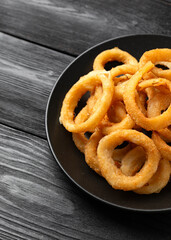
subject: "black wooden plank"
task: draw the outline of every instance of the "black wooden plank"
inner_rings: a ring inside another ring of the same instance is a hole
[[[80,190],[72,184],[60,169],[51,154],[46,140],[2,125],[0,125],[0,140],[1,138],[0,150],[0,239],[37,239],[41,239],[45,240],[50,239],[111,239],[119,240],[123,239],[140,240],[162,239],[169,240],[171,232],[170,225],[170,221],[171,213],[154,215],[150,214],[144,214],[126,211],[117,211],[117,209],[108,207],[88,197]]]
[[[27,1],[21,0],[0,0],[0,30],[40,44],[42,44],[61,51],[76,55],[79,54],[91,46],[107,39],[129,34],[150,33],[171,35],[170,22],[171,24],[170,6],[169,1],[157,0],[153,1],[145,0],[144,1],[138,0],[129,1],[125,0],[117,1],[119,0],[86,0],[82,1],[66,0],[51,1],[47,0],[42,1],[36,0]]]
[[[7,125],[29,132],[42,137],[45,137],[44,115],[47,102],[50,92],[59,75],[64,69],[73,59],[73,58],[61,53],[47,49],[31,43],[14,38],[5,34],[0,33],[0,122]]]

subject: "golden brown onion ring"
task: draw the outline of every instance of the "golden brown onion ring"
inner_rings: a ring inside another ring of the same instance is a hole
[[[100,167],[102,175],[113,188],[125,190],[125,191],[134,190],[143,186],[149,181],[156,171],[160,160],[160,155],[155,145],[151,139],[142,133],[135,130],[118,130],[104,137],[100,140],[99,145],[97,149],[97,153]],[[113,162],[112,156],[113,154],[113,150],[124,141],[129,141],[134,143],[139,146],[143,147],[146,153],[147,158],[143,166],[140,171],[133,176],[127,176],[122,173],[121,169],[118,169]]]
[[[167,184],[170,178],[171,169],[170,166],[169,161],[165,159],[161,159],[159,163],[159,164],[158,168],[156,172],[153,176],[149,181],[149,182],[139,189],[136,189],[135,192],[139,194],[146,194],[159,193]]]
[[[127,64],[137,65],[138,63],[137,61],[132,55],[125,51],[118,49],[120,48],[114,47],[116,48],[106,50],[102,52],[98,55],[97,56],[94,61],[93,65],[93,69],[96,70],[103,70],[105,69],[105,65],[107,62],[116,61],[121,62]]]
[[[138,107],[136,102],[135,99],[136,88],[144,73],[145,73],[152,69],[153,65],[152,63],[148,62],[143,68],[136,72],[136,73],[129,81],[125,89],[124,100],[126,107],[127,112],[128,112],[137,125],[138,125],[147,130],[156,130],[167,127],[167,126],[171,124],[171,106],[163,113],[159,116],[158,116],[151,118],[146,118]],[[165,79],[150,79],[152,80],[148,80],[141,82],[138,87],[144,89],[142,88],[153,86],[159,86],[163,84],[164,85],[168,87],[171,92],[171,82]]]
[[[150,118],[157,116],[159,116],[160,115],[162,111],[164,111],[170,106],[171,100],[171,95],[169,94],[164,94],[160,92],[159,92],[155,94],[152,98],[148,100],[147,109],[147,116]]]
[[[97,149],[99,142],[103,136],[103,135],[99,129],[96,129],[94,133],[92,134],[85,147],[85,160],[86,162],[89,166],[91,168],[97,173],[100,175],[101,175],[101,171],[100,169],[98,160],[97,155]]]
[[[171,142],[171,131],[170,126],[167,128],[158,130],[158,132],[164,141]]]
[[[114,85],[111,79],[107,76],[105,74],[94,71],[80,78],[80,80],[73,85],[66,95],[63,102],[61,111],[61,115],[60,119],[63,125],[68,131],[73,132],[85,132],[90,130],[96,127],[102,119],[106,113],[111,103],[113,96],[114,89]],[[101,84],[103,89],[103,93],[101,99],[99,100],[100,104],[99,103],[98,107],[94,113],[90,115],[90,116],[85,122],[78,124],[75,123],[74,118],[74,111],[80,98],[88,91],[93,91],[93,90],[96,86]]]
[[[171,62],[171,49],[166,48],[163,48],[159,49],[155,49],[148,51],[145,52],[141,57],[139,62],[140,68],[145,65],[148,61],[150,61],[154,64],[156,65],[160,62]],[[163,70],[159,68],[155,67],[152,71],[157,77],[166,78],[170,80],[171,80],[171,70]]]
[[[123,99],[123,95],[125,87],[127,83],[127,80],[123,81],[121,81],[121,77],[116,77],[120,75],[126,76],[124,75],[127,74],[128,74],[132,76],[138,69],[138,65],[124,64],[120,66],[118,66],[116,67],[111,69],[110,74],[110,79],[111,77],[114,82],[115,86],[114,98],[112,99],[117,100],[121,100]]]
[[[101,175],[101,172],[97,156],[97,149],[99,142],[102,138],[104,136],[101,131],[101,130],[97,128],[93,134],[91,136],[87,142],[87,143],[85,147],[85,160],[86,162],[89,166],[91,168],[97,173],[100,175]],[[117,162],[121,162],[122,159],[127,152],[127,151],[131,149],[132,145],[130,142],[128,145],[120,149],[115,149],[113,152],[113,161]]]
[[[159,133],[158,133],[154,131],[153,130],[152,139],[157,147],[163,158],[167,159],[167,160],[171,161],[171,146],[170,146],[160,137]]]
[[[80,152],[84,153],[85,151],[85,147],[87,143],[88,139],[85,137],[84,133],[72,133],[72,138],[77,148],[78,148]]]
[[[170,94],[164,94],[160,92],[157,92],[148,102],[147,111],[148,117],[154,117],[160,115],[161,111],[165,111],[170,104],[171,102],[171,98]],[[166,143],[169,142],[171,139],[171,133],[169,129],[167,128],[163,129],[158,130],[158,132],[153,131],[152,138],[152,139],[157,147],[163,158],[165,158],[171,161],[171,147]]]

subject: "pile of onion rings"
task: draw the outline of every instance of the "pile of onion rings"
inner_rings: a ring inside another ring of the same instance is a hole
[[[158,193],[169,183],[171,172],[171,147],[169,144],[171,141],[171,49],[164,48],[158,49],[153,49],[145,52],[138,62],[131,54],[116,47],[113,47],[98,54],[94,61],[92,71],[81,77],[71,88],[67,93],[63,101],[59,121],[72,135],[73,140],[76,146],[85,156],[85,160],[89,167],[102,177],[115,189],[127,191],[133,191],[139,194],[145,194]],[[106,64],[113,61],[117,61],[121,64],[108,70],[105,69]],[[80,101],[87,93],[87,98],[84,106],[75,113]]]

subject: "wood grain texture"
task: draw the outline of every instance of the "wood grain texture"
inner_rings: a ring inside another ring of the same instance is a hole
[[[90,47],[104,40],[122,35],[143,33],[171,35],[170,22],[171,24],[170,6],[169,1],[165,1],[157,0],[153,1],[145,0],[144,1],[138,0],[129,1],[125,0],[117,1],[119,0],[93,0],[84,0],[79,1],[69,0],[41,0],[31,0],[27,1],[23,0],[0,0],[0,30],[5,32],[52,48],[75,55],[79,54]]]
[[[166,0],[145,1],[137,0],[130,1],[124,0],[119,1],[115,0],[87,0],[83,1],[67,0],[0,0],[0,31],[5,32],[0,34],[0,240],[49,240],[90,239],[123,240],[121,239],[140,240],[162,239],[170,240],[171,232],[170,226],[171,213],[151,214],[143,214],[107,207],[87,196],[70,181],[61,170],[53,158],[46,140],[44,125],[44,115],[48,97],[51,90],[58,77],[67,65],[72,61],[74,57],[93,45],[110,38],[127,34],[144,33],[153,33],[171,35],[170,24],[171,20],[170,11],[170,2]]]
[[[45,137],[45,130],[44,122],[46,105],[51,90],[59,75],[64,69],[73,59],[73,58],[64,54],[56,52],[22,40],[0,33],[0,122],[13,127],[29,132],[42,137]]]
[[[119,240],[124,239],[139,240],[148,239],[162,239],[169,240],[171,232],[170,225],[170,221],[171,213],[155,215],[121,211],[113,208],[109,208],[89,198],[71,183],[57,165],[51,154],[48,146],[46,140],[0,125],[0,140],[1,138],[0,150],[0,239],[37,239],[44,239],[42,240],[53,239],[112,239]]]

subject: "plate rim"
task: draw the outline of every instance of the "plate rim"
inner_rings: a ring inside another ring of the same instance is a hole
[[[134,208],[123,206],[110,202],[99,197],[93,194],[84,188],[75,181],[66,171],[61,164],[56,155],[53,149],[49,135],[48,126],[48,113],[49,107],[53,93],[57,86],[60,79],[63,75],[71,66],[73,64],[82,56],[93,49],[98,47],[99,46],[109,42],[125,38],[132,37],[144,37],[142,36],[149,37],[155,37],[153,36],[162,37],[171,38],[171,36],[166,35],[162,34],[130,34],[126,35],[123,35],[105,40],[94,45],[84,51],[72,60],[64,69],[58,77],[54,84],[47,101],[45,112],[45,130],[48,144],[52,154],[57,163],[62,170],[71,181],[74,184],[82,191],[87,194],[95,200],[96,200],[108,205],[108,206],[117,208],[122,209],[128,211],[137,212],[150,213],[169,212],[171,211],[171,207],[160,209],[161,208],[152,209],[148,209]]]

